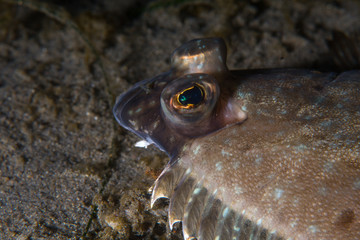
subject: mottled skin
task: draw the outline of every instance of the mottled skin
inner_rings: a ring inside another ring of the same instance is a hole
[[[119,97],[114,108],[114,114],[121,125],[156,145],[170,156],[171,160],[154,186],[152,204],[160,197],[170,197],[169,221],[171,225],[178,221],[183,221],[184,238],[195,237],[202,239],[262,238],[317,239],[360,239],[360,71],[351,71],[340,74],[288,69],[237,71],[228,71],[226,65],[226,49],[222,39],[202,39],[189,42],[175,51],[172,57],[172,70],[152,79],[141,82]],[[174,95],[195,84],[204,86],[204,101],[190,109],[176,108]]]

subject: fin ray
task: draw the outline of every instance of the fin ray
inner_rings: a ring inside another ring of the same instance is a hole
[[[172,164],[174,165],[168,165],[163,171],[155,182],[152,192],[151,201],[151,207],[153,207],[157,199],[162,198],[171,198],[175,188],[183,177],[186,171],[185,169],[177,165],[177,163]]]
[[[198,184],[195,188],[193,192],[189,202],[186,208],[183,221],[183,231],[184,239],[187,239],[196,238],[200,227],[200,224],[201,216],[203,213],[207,199],[209,196],[208,192],[205,188],[201,187],[201,184]]]
[[[172,229],[173,224],[177,222],[182,221],[185,212],[185,208],[187,205],[192,192],[194,187],[195,187],[195,179],[189,176],[190,174],[185,173],[183,177],[183,178],[175,189],[174,193],[171,198],[170,200],[169,213],[168,212],[170,228]]]
[[[219,214],[220,214],[222,205],[220,200],[215,198],[213,194],[209,199],[205,207],[205,210],[201,220],[199,234],[199,239],[204,240],[211,240],[215,239],[215,233],[217,221]]]

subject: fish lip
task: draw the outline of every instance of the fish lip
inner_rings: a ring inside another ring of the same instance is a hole
[[[132,132],[142,139],[146,140],[149,144],[154,144],[154,141],[147,135],[143,133],[137,131],[130,126],[129,126],[128,122],[123,119],[123,111],[125,106],[135,97],[143,91],[143,89],[141,86],[149,83],[155,79],[156,78],[152,78],[150,79],[146,79],[137,83],[134,85],[128,90],[119,95],[116,99],[114,106],[112,110],[114,116],[116,120],[120,125],[122,127],[131,132]]]
[[[142,87],[152,82],[154,82],[160,79],[166,78],[169,74],[170,75],[171,71],[168,72],[165,72],[155,77],[143,80],[134,84],[131,88],[127,90],[122,93],[116,98],[114,106],[112,110],[114,116],[117,122],[123,127],[128,130],[130,130],[134,132],[121,117],[122,115],[123,108],[138,94],[142,91],[144,91],[145,87]]]
[[[163,146],[155,141],[147,134],[143,132],[136,130],[130,126],[129,127],[129,122],[123,119],[123,112],[125,107],[139,94],[143,93],[147,87],[144,87],[149,84],[156,81],[163,79],[171,75],[171,71],[168,72],[165,72],[155,77],[143,80],[135,84],[129,89],[120,94],[116,99],[114,106],[112,110],[114,116],[116,120],[120,125],[122,127],[132,132],[138,136],[142,139],[146,140],[148,143],[156,145],[161,151],[168,153]]]
[[[129,89],[119,95],[116,99],[114,106],[112,110],[114,116],[116,120],[120,125],[126,129],[134,132],[134,130],[130,127],[128,125],[122,118],[122,116],[123,108],[138,94],[139,94],[142,89],[140,86],[147,84],[155,79],[153,78],[149,79],[146,79],[139,82],[138,82]]]

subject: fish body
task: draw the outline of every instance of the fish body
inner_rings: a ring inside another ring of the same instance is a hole
[[[176,222],[182,221],[184,238],[211,239],[360,239],[360,71],[355,70],[339,74],[297,69],[245,70],[229,71],[226,65],[226,46],[220,38],[194,39],[173,52],[171,70],[154,78],[140,82],[119,97],[113,111],[118,122],[147,141],[153,143],[170,156],[170,161],[156,181],[153,188],[151,204],[160,198],[170,198],[169,221],[171,227]]]

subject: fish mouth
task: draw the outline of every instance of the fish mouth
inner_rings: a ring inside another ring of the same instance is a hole
[[[124,128],[134,133],[151,144],[155,144],[157,146],[163,151],[165,151],[163,147],[155,140],[153,140],[153,129],[150,129],[150,124],[154,119],[160,117],[160,97],[162,90],[168,81],[169,71],[153,78],[143,80],[137,83],[132,87],[118,96],[112,111],[117,122]],[[155,102],[152,106],[149,102]]]
[[[129,118],[128,114],[134,100],[146,91],[146,87],[145,86],[150,84],[156,80],[152,77],[151,79],[147,79],[139,82],[137,83],[128,90],[119,95],[116,100],[112,111],[115,118],[118,123],[124,128],[134,133],[151,144],[154,143],[149,137],[148,135],[141,132],[134,128],[134,127],[129,120]]]
[[[152,79],[148,79],[138,82],[134,85],[128,90],[119,95],[116,99],[115,104],[112,111],[115,118],[118,123],[123,127],[128,130],[134,131],[133,130],[129,125],[128,121],[124,119],[124,108],[128,106],[131,101],[143,91],[145,85],[147,85],[153,81],[154,81],[153,77]]]

